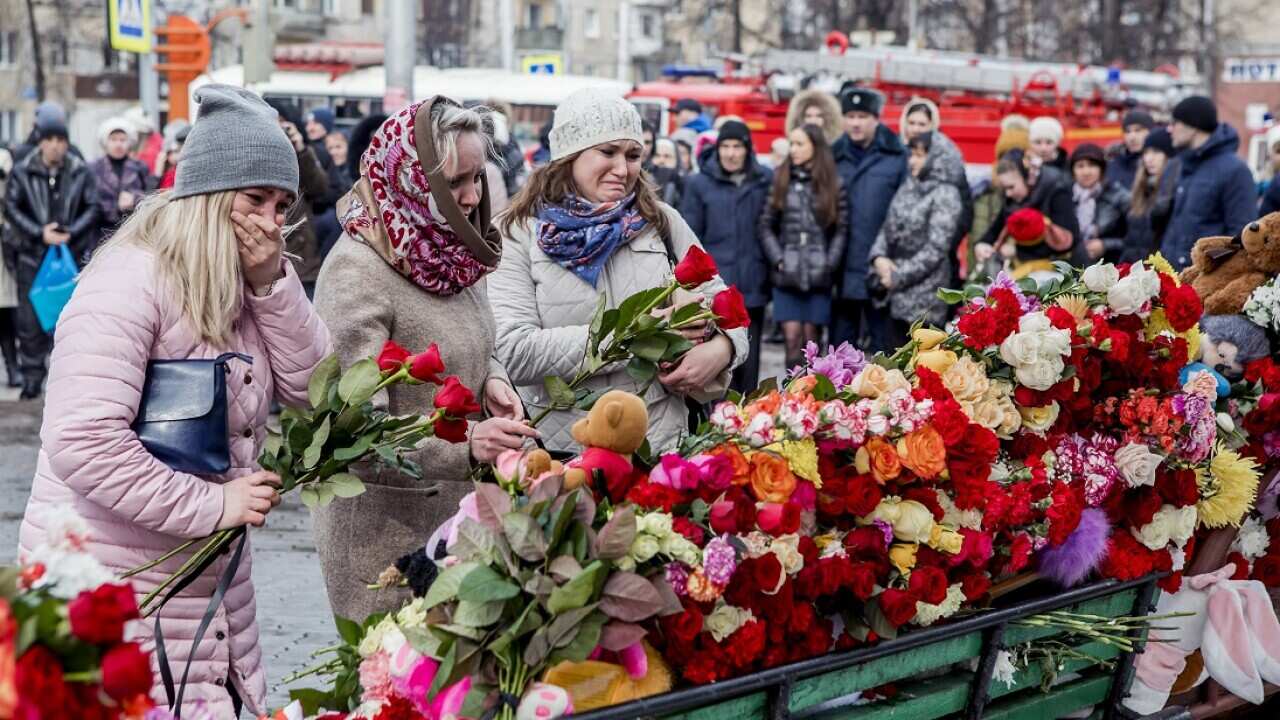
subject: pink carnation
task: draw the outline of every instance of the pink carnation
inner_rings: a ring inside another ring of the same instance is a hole
[[[384,702],[391,698],[394,691],[390,668],[389,659],[385,652],[379,651],[362,661],[359,667],[359,680],[363,691],[362,702]]]

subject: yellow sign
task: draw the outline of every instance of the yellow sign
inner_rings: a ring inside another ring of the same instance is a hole
[[[524,56],[521,62],[522,72],[528,74],[559,75],[562,70],[562,55],[557,53]]]
[[[152,0],[107,0],[110,46],[116,50],[143,54],[152,52]]]

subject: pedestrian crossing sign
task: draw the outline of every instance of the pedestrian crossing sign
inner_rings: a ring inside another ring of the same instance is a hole
[[[116,50],[143,54],[152,52],[152,0],[107,0],[110,46]]]

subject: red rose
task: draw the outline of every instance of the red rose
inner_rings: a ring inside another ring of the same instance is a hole
[[[467,434],[468,420],[459,418],[451,418],[446,415],[439,418],[433,423],[433,432],[436,437],[455,444],[467,442]]]
[[[410,357],[409,351],[393,341],[389,340],[385,342],[382,350],[376,360],[378,366],[383,373],[393,373],[400,369]]]
[[[883,591],[877,598],[881,610],[887,621],[894,627],[900,627],[915,617],[917,598],[909,591],[891,588]]]
[[[445,366],[441,358],[439,349],[436,343],[432,343],[425,351],[414,356],[410,360],[410,368],[409,372],[412,377],[420,381],[441,385],[442,381],[438,374],[445,372]]]
[[[149,692],[152,685],[152,674],[148,655],[142,651],[138,643],[120,643],[110,649],[102,658],[102,687],[109,697],[121,701]]]
[[[139,617],[139,610],[131,586],[117,584],[104,584],[93,590],[82,592],[68,604],[67,608],[72,634],[89,643],[99,645],[109,645],[122,641],[125,622]]]
[[[1199,499],[1199,491],[1194,471],[1190,469],[1161,469],[1157,476],[1155,487],[1160,496],[1166,503],[1179,507],[1185,507],[1196,504]]]
[[[857,516],[869,515],[881,502],[883,495],[880,485],[869,475],[861,475],[850,479],[846,486],[844,497],[845,512]]]
[[[884,534],[877,526],[864,526],[856,529],[848,533],[844,539],[844,543],[846,551],[850,557],[863,560],[875,560],[887,554],[887,545]]]
[[[988,575],[982,571],[977,571],[965,575],[961,582],[961,587],[968,602],[975,602],[985,596],[989,590],[992,584]]]
[[[911,573],[909,580],[909,590],[923,602],[930,604],[938,604],[945,600],[948,589],[948,583],[946,573],[937,567],[916,567]]]
[[[784,503],[763,503],[757,514],[756,521],[759,527],[763,532],[776,537],[796,532],[798,531],[800,522],[800,509],[798,505],[790,502]]]
[[[850,586],[853,593],[859,600],[865,601],[869,599],[874,591],[877,579],[874,563],[866,562],[855,562],[852,567],[852,574],[850,582]]]
[[[63,717],[69,702],[67,686],[64,682],[62,668],[56,656],[47,648],[41,645],[34,645],[17,659],[14,677],[14,683],[20,703],[15,717],[54,718]]]
[[[713,258],[701,248],[695,245],[687,251],[684,257],[674,268],[674,276],[679,284],[686,287],[697,286],[709,281],[717,275],[718,269]]]
[[[1203,306],[1200,298],[1193,287],[1187,284],[1169,289],[1164,295],[1162,299],[1164,304],[1166,317],[1174,331],[1181,333],[1187,331],[1198,322],[1203,312]]]
[[[731,286],[716,295],[713,299],[711,308],[713,313],[717,316],[717,324],[720,329],[725,330],[748,327],[750,323],[750,318],[746,310],[744,298],[735,286]]]
[[[455,418],[464,418],[472,414],[480,412],[481,408],[477,402],[474,393],[455,376],[450,376],[444,380],[443,386],[436,393],[434,399],[434,407],[445,410],[446,415]]]
[[[1273,554],[1269,554],[1255,560],[1252,577],[1261,582],[1268,587],[1276,587],[1280,586],[1280,555]]]
[[[667,637],[685,645],[691,644],[703,628],[703,616],[697,607],[686,604],[682,612],[660,617],[659,622],[663,632]]]
[[[783,574],[783,569],[775,553],[767,553],[759,557],[752,559],[751,564],[752,575],[756,586],[766,593],[771,593],[778,587]]]
[[[703,529],[684,516],[673,517],[672,527],[674,531],[699,547],[703,545],[705,538],[705,533]]]

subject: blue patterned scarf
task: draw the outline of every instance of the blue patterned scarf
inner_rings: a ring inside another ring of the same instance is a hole
[[[616,201],[594,204],[572,194],[557,205],[544,205],[538,211],[535,226],[538,246],[549,258],[595,287],[602,270],[616,248],[627,242],[646,227],[647,223],[634,206],[634,193]]]

